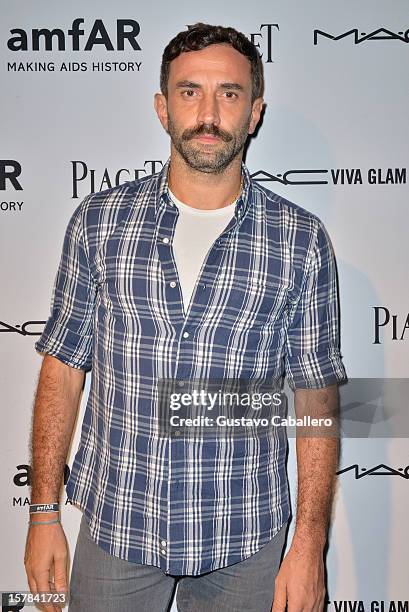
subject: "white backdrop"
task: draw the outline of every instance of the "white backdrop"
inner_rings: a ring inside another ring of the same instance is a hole
[[[341,302],[342,352],[349,377],[407,378],[409,374],[407,319],[409,307],[407,213],[409,19],[406,2],[370,0],[336,2],[325,0],[254,0],[239,7],[234,0],[197,2],[179,0],[177,8],[164,1],[135,3],[125,0],[114,3],[59,3],[4,0],[0,12],[1,137],[0,166],[0,269],[1,433],[0,505],[2,542],[0,590],[27,590],[23,561],[29,494],[26,474],[33,396],[42,359],[33,348],[50,310],[51,292],[69,216],[88,192],[158,170],[169,155],[169,142],[153,111],[153,95],[159,88],[159,66],[164,45],[179,31],[197,20],[234,26],[255,41],[264,57],[267,105],[263,124],[245,159],[251,172],[267,187],[319,215],[329,231],[337,255]],[[329,607],[336,612],[352,612],[361,600],[363,610],[408,610],[408,529],[406,520],[409,491],[407,439],[345,439],[340,468],[354,467],[340,476],[327,560]],[[79,509],[67,505],[62,516],[73,554],[80,516]],[[117,39],[117,20],[126,20],[125,32],[133,26],[139,49]],[[290,440],[289,473],[293,503],[296,486],[294,440]],[[37,45],[34,29],[60,29],[49,41],[51,49],[45,50],[43,36]],[[375,306],[390,321],[379,330],[379,342],[375,342]],[[77,50],[69,33],[75,19],[83,19]],[[99,32],[106,30],[105,44],[92,43],[92,28],[98,18]],[[80,417],[84,408],[90,381],[88,374]],[[78,427],[72,449],[77,448]]]

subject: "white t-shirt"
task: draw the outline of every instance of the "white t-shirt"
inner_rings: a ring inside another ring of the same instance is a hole
[[[219,209],[209,210],[198,209],[182,202],[169,190],[169,195],[179,211],[179,216],[176,224],[173,247],[183,298],[185,313],[187,311],[198,276],[205,258],[212,245],[226,227],[234,215],[236,200],[232,203]]]

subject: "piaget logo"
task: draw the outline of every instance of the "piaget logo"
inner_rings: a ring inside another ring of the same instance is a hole
[[[409,313],[405,313],[404,316],[392,313],[390,309],[384,306],[373,306],[374,316],[374,337],[373,344],[383,344],[381,343],[386,340],[399,341],[404,341],[409,329]]]
[[[264,23],[260,25],[258,32],[250,33],[249,38],[258,49],[261,57],[266,64],[273,63],[275,60],[274,45],[274,41],[279,29],[279,23]]]
[[[82,160],[72,160],[72,193],[71,198],[76,199],[89,194],[116,186],[127,181],[137,180],[143,177],[160,171],[163,165],[162,160],[145,160],[139,168],[117,168],[115,169],[106,167],[98,169],[92,167],[90,163]]]

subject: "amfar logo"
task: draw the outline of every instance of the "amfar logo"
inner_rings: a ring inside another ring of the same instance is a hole
[[[12,187],[16,190],[19,191],[23,189],[18,179],[21,174],[22,168],[19,162],[15,160],[0,160],[0,190],[5,191],[8,187]]]
[[[137,21],[130,19],[117,19],[116,24],[116,31],[110,35],[102,20],[96,19],[87,34],[80,26],[85,23],[84,18],[75,18],[66,33],[63,29],[57,28],[52,29],[44,28],[28,30],[16,28],[10,30],[11,36],[7,42],[7,46],[10,51],[38,51],[42,50],[49,51],[65,51],[68,45],[72,51],[92,51],[94,46],[104,46],[107,51],[125,51],[125,45],[139,52],[141,48],[136,39],[140,32],[140,26]]]
[[[404,340],[406,331],[409,329],[409,312],[406,316],[404,320],[399,321],[397,314],[391,314],[388,308],[380,306],[374,306],[374,344],[381,344],[380,333],[381,327],[390,330],[392,340]]]
[[[23,187],[18,179],[20,177],[22,170],[20,163],[15,160],[0,160],[0,191],[5,191],[11,187],[14,191],[22,191]],[[8,200],[4,200],[1,196],[0,201],[0,212],[21,212],[24,201]]]
[[[20,488],[32,486],[32,467],[28,464],[21,464],[16,466],[17,470],[13,477],[13,485]],[[26,495],[26,491],[22,490],[23,495],[13,495],[12,500],[12,507],[16,508],[27,507],[30,503],[30,498]],[[66,463],[63,472],[63,479],[64,487],[67,483],[70,475],[70,468]],[[71,501],[67,498],[65,502],[65,506],[71,506]]]
[[[18,487],[22,487],[31,486],[32,482],[32,467],[28,464],[21,464],[16,466],[18,471],[14,474],[13,479],[13,484]],[[63,477],[64,485],[66,485],[68,481],[70,474],[70,470],[69,465],[65,464],[63,472]]]
[[[349,37],[354,40],[354,44],[359,44],[367,41],[394,40],[398,40],[405,43],[409,43],[409,28],[405,31],[394,32],[385,28],[379,28],[370,33],[363,32],[359,32],[356,27],[338,35],[334,35],[318,29],[314,29],[314,45],[317,45],[320,37],[336,41]]]
[[[403,468],[401,467],[397,468],[397,469],[384,464],[380,464],[371,468],[362,467],[360,468],[358,464],[353,464],[335,473],[338,475],[352,471],[356,480],[360,479],[366,476],[397,476],[401,477],[405,479],[409,479],[409,465]]]

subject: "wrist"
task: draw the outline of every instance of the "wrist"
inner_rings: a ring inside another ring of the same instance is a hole
[[[34,503],[30,504],[29,509],[29,525],[56,524],[60,522],[60,506],[58,502],[54,502],[52,503]]]
[[[61,521],[59,516],[57,515],[46,517],[45,516],[37,517],[37,515],[30,515],[30,520],[29,518],[28,525],[31,526],[54,525],[61,524]]]
[[[36,491],[36,492],[33,491],[30,498],[30,505],[37,504],[43,505],[48,504],[60,503],[60,495],[58,492],[55,494],[47,492]]]
[[[322,552],[325,546],[327,539],[327,534],[325,530],[319,529],[310,529],[296,528],[293,537],[291,546],[295,548],[303,551],[318,552]]]
[[[59,502],[45,502],[41,503],[31,503],[29,506],[29,511],[31,515],[31,513],[35,513],[50,512],[59,511],[60,507],[60,506]]]

